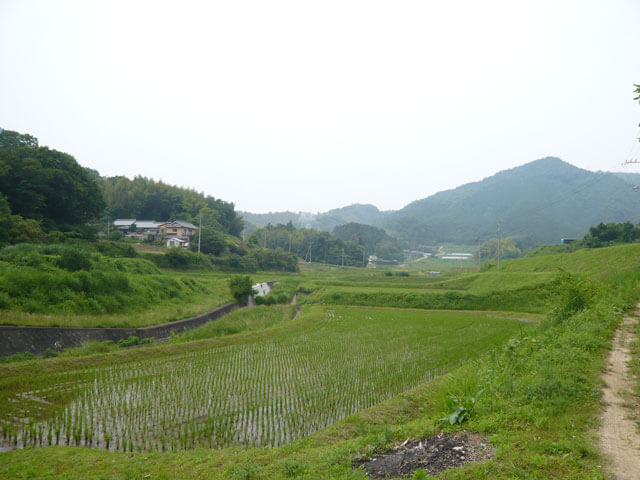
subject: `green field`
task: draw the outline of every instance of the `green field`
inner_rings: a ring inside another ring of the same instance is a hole
[[[158,359],[121,362],[103,367],[48,372],[44,377],[26,380],[22,386],[3,391],[2,433],[18,445],[87,445],[121,451],[175,450],[202,446],[220,448],[233,445],[278,446],[303,437],[357,412],[430,380],[479,355],[531,325],[490,315],[464,313],[361,309],[334,309],[312,307],[295,320],[282,320],[261,330],[260,338],[249,334],[229,342],[222,341],[193,351],[188,344]],[[54,405],[61,397],[64,401],[43,421],[35,422],[43,413],[39,405],[46,401]],[[22,426],[5,420],[16,415],[19,408]],[[61,390],[74,392],[69,403],[67,394],[61,395]]]
[[[600,374],[611,335],[623,313],[636,303],[640,290],[640,245],[633,245],[504,261],[501,273],[490,265],[473,272],[449,271],[434,277],[423,269],[364,269],[303,265],[300,273],[261,272],[252,276],[253,282],[278,280],[273,294],[291,297],[296,291],[301,314],[294,305],[276,305],[237,310],[225,318],[171,339],[169,343],[95,354],[0,364],[0,422],[4,444],[28,447],[0,455],[0,478],[219,478],[223,479],[320,478],[366,479],[366,473],[357,467],[357,459],[385,451],[405,441],[463,429],[483,434],[496,451],[493,459],[444,472],[437,478],[528,479],[607,479],[594,435],[600,410]],[[475,410],[464,426],[451,426],[439,420],[451,413],[451,395],[467,399],[482,392]],[[160,272],[164,276],[218,283],[224,296],[223,274]]]

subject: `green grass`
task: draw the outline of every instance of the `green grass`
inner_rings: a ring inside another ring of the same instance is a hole
[[[583,274],[595,279],[604,279],[616,273],[627,271],[637,271],[640,267],[640,243],[636,243],[597,249],[581,249],[568,253],[530,257],[514,260],[505,260],[500,267],[503,272],[556,272],[560,269],[575,273]],[[491,269],[496,270],[495,264]]]
[[[177,343],[181,343],[218,337],[235,334],[247,331],[261,330],[275,325],[284,320],[288,320],[292,319],[296,310],[296,305],[274,305],[272,306],[259,306],[252,308],[245,308],[233,311],[230,314],[215,321],[210,322],[198,328],[172,337],[170,342]]]
[[[227,284],[226,276],[162,272],[152,262],[136,257],[120,257],[106,256],[83,245],[32,245],[24,244],[0,249],[0,324],[41,326],[122,327],[140,327],[193,316],[232,300]],[[135,251],[106,243],[97,246],[113,255],[126,254],[135,255]]]

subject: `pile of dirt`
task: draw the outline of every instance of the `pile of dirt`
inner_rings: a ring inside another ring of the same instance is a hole
[[[494,456],[494,451],[484,436],[467,432],[462,432],[451,434],[440,434],[421,440],[404,443],[389,453],[358,461],[355,466],[364,468],[370,478],[385,478],[401,476],[409,476],[419,469],[423,469],[430,474],[435,474],[447,469],[461,466],[467,463],[486,460]]]

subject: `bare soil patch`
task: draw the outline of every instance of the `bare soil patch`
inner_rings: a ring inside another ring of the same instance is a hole
[[[603,399],[605,403],[599,435],[601,449],[609,461],[609,470],[616,480],[635,480],[640,479],[640,437],[634,417],[632,396],[633,386],[633,380],[627,367],[631,359],[629,344],[633,339],[633,328],[638,320],[637,316],[624,318],[622,324],[616,332],[607,362],[607,369],[602,377],[606,385],[603,391]]]
[[[358,467],[362,466],[370,478],[386,478],[411,476],[417,469],[422,469],[431,474],[435,474],[450,468],[459,467],[467,463],[487,460],[495,454],[486,437],[481,435],[467,432],[461,432],[452,434],[440,434],[421,440],[406,442],[389,453],[358,461],[354,466]]]

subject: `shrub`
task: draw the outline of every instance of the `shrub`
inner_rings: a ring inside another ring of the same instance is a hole
[[[4,363],[17,362],[32,360],[36,358],[34,354],[30,352],[22,352],[3,357],[0,357],[0,363]]]
[[[247,305],[248,297],[253,294],[252,282],[249,276],[236,276],[229,279],[229,287],[232,295],[236,300],[239,305]]]
[[[10,306],[10,300],[9,295],[5,292],[0,291],[0,309],[8,309]]]
[[[63,250],[59,260],[58,261],[58,266],[68,271],[89,270],[91,267],[91,260],[88,252],[75,248],[67,248]]]
[[[45,358],[51,358],[56,357],[60,354],[57,351],[51,348],[47,348],[44,353],[43,356]]]
[[[554,285],[555,294],[553,300],[554,306],[549,315],[550,320],[555,323],[561,322],[573,315],[592,306],[595,297],[598,291],[597,287],[589,280],[565,271],[562,271],[555,280]]]

